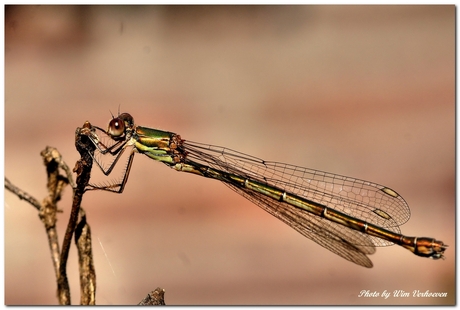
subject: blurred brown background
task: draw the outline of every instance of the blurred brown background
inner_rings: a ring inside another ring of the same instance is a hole
[[[97,279],[97,304],[136,304],[158,285],[166,289],[167,305],[246,304],[359,305],[363,304],[442,305],[455,303],[455,6],[53,6],[17,6],[5,8],[5,176],[41,201],[46,196],[46,173],[39,154],[47,145],[57,147],[71,168],[79,157],[74,147],[74,130],[86,121],[104,127],[119,110],[131,113],[139,125],[173,131],[191,140],[224,146],[269,160],[281,161],[382,183],[398,191],[411,206],[412,218],[401,230],[407,235],[436,237],[449,245],[445,260],[434,261],[416,256],[398,246],[379,248],[373,257],[374,268],[368,269],[352,264],[313,243],[218,182],[172,170],[141,155],[136,156],[128,184],[123,195],[100,192],[87,193],[83,202],[92,230]],[[34,208],[5,191],[5,303],[27,305],[57,304],[56,285],[45,232]],[[360,291],[448,292],[447,298],[359,298]],[[68,268],[74,305],[80,303],[76,251],[72,248]],[[71,204],[70,188],[60,204],[59,231],[62,240]]]

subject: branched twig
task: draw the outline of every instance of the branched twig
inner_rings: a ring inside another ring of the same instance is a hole
[[[5,188],[20,198],[27,201],[39,211],[39,216],[46,228],[58,285],[58,297],[60,305],[70,305],[70,289],[66,273],[66,267],[72,236],[75,231],[75,241],[78,249],[81,293],[81,305],[95,305],[96,279],[92,255],[91,238],[91,233],[84,210],[80,207],[83,195],[88,185],[93,161],[92,157],[95,147],[88,137],[91,133],[92,128],[90,123],[86,122],[82,128],[77,128],[75,136],[75,145],[81,156],[77,162],[73,171],[77,173],[77,183],[74,183],[70,169],[63,160],[57,149],[48,146],[41,153],[47,170],[48,178],[47,186],[48,190],[48,195],[42,203],[24,191],[15,186],[5,177]],[[61,198],[63,190],[67,184],[71,185],[74,194],[72,208],[69,221],[63,242],[62,251],[60,252],[56,228],[57,216],[57,203]],[[158,288],[141,301],[138,305],[164,305],[164,289]],[[66,174],[60,173],[61,168]]]
[[[27,201],[39,211],[39,216],[45,227],[50,248],[53,265],[57,279],[60,263],[59,259],[60,253],[56,224],[57,220],[56,213],[58,212],[57,203],[60,200],[63,190],[67,184],[74,184],[70,170],[63,160],[58,150],[52,147],[46,147],[41,153],[46,167],[48,178],[47,185],[48,195],[41,203],[36,199],[24,191],[15,186],[5,177],[5,188],[9,190],[20,198]],[[61,174],[59,169],[65,170],[65,175]]]

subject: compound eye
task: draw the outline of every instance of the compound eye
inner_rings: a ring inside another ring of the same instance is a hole
[[[125,126],[124,121],[119,118],[115,118],[110,121],[107,132],[111,137],[116,138],[122,136],[125,132]]]

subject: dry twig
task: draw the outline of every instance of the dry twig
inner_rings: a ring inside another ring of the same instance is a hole
[[[70,288],[68,282],[66,271],[66,265],[70,248],[71,240],[76,227],[78,218],[80,211],[80,207],[84,192],[89,183],[92,165],[93,161],[91,156],[94,152],[95,147],[88,137],[91,127],[90,122],[85,122],[82,128],[77,128],[75,135],[75,144],[77,149],[81,156],[80,160],[78,160],[73,171],[77,173],[77,179],[69,221],[62,246],[62,250],[60,260],[60,264],[58,280],[58,297],[61,304],[70,304]],[[91,254],[91,251],[87,252],[87,245],[83,246],[84,251],[79,253],[80,261],[86,263],[83,267],[91,276],[85,279],[85,287],[81,289],[83,296],[85,292],[93,295],[87,298],[82,296],[81,301],[95,303],[95,292],[96,288],[94,268],[91,260],[82,259],[80,255]],[[80,264],[80,271],[83,265]],[[83,215],[81,218],[87,219]]]
[[[153,305],[165,305],[164,296],[165,290],[158,287],[153,291],[148,294],[138,305],[144,306]]]

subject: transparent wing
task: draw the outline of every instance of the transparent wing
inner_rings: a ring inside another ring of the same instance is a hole
[[[269,213],[287,224],[306,237],[332,252],[356,264],[369,268],[373,266],[372,262],[366,255],[373,254],[376,250],[370,237],[357,231],[348,229],[347,234],[342,234],[341,225],[332,223],[326,227],[323,225],[322,218],[313,215],[303,210],[270,198],[262,194],[244,188],[240,188],[227,183],[224,183],[229,187],[254,203]],[[361,245],[353,244],[358,240]]]
[[[400,230],[399,226],[408,221],[410,217],[410,210],[404,199],[394,191],[387,187],[374,183],[353,178],[287,164],[267,161],[226,148],[188,141],[184,141],[183,146],[189,159],[229,173],[240,175],[265,183],[301,197],[321,204],[356,218],[376,225],[399,234]],[[349,260],[342,252],[351,251],[349,245],[368,247],[393,245],[391,242],[355,231],[345,226],[337,224],[294,207],[252,192],[226,184],[230,187],[258,205],[271,214],[288,223],[302,234],[339,255]],[[296,227],[293,221],[288,220],[294,214],[305,222]],[[365,251],[360,247],[353,247],[359,252],[367,254],[374,253],[369,250]],[[343,244],[339,250],[333,250],[337,243]],[[345,254],[352,258],[351,254]]]

